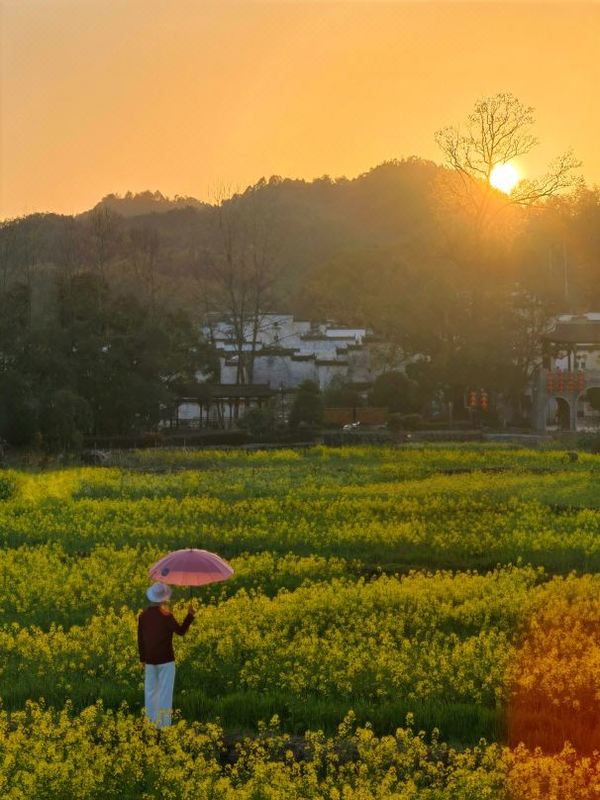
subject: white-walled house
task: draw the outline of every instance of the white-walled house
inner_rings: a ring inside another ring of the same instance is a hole
[[[305,320],[296,320],[292,314],[269,313],[262,315],[256,327],[256,342],[252,378],[253,383],[266,385],[275,390],[294,390],[305,380],[313,380],[324,390],[334,378],[357,384],[371,384],[379,374],[387,369],[403,369],[405,363],[396,357],[391,346],[376,339],[368,328],[346,327],[330,321],[313,322]],[[245,325],[244,340],[241,349],[236,341],[233,325],[226,318],[211,318],[204,327],[204,334],[217,350],[220,364],[220,384],[237,384],[239,351],[246,353],[251,352],[254,327],[251,321]]]
[[[244,340],[240,348],[232,324],[224,317],[211,316],[202,331],[216,351],[221,369],[217,384],[208,383],[206,374],[197,373],[195,384],[185,387],[165,425],[172,428],[233,428],[249,409],[276,406],[278,414],[283,420],[297,388],[306,380],[313,380],[323,391],[336,379],[353,384],[365,393],[380,373],[392,369],[403,369],[405,364],[393,346],[380,340],[365,328],[345,327],[336,322],[297,320],[290,314],[262,314],[255,331],[251,321],[245,325]],[[256,341],[251,382],[240,383],[238,363],[240,349],[244,358],[253,348],[252,339],[256,334]]]

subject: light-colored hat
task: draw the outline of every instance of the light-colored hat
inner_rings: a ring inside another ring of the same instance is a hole
[[[161,582],[156,582],[147,589],[146,595],[151,602],[160,603],[169,600],[172,592],[171,587]]]

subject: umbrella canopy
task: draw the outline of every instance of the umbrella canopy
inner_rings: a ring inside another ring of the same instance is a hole
[[[190,548],[174,551],[165,556],[149,568],[149,576],[151,580],[159,581],[163,583],[186,586],[198,586],[228,579],[233,575],[233,569],[222,559],[217,555],[206,550]]]

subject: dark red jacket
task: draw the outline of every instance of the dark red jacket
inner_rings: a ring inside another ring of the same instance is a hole
[[[173,633],[183,636],[188,629],[193,619],[193,614],[188,613],[183,622],[179,624],[171,613],[165,614],[159,606],[151,606],[142,611],[138,618],[138,648],[141,662],[151,664],[161,664],[175,661],[172,643]]]

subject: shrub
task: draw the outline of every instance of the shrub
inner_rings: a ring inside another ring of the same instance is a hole
[[[407,414],[393,413],[389,415],[388,424],[392,431],[411,430],[417,430],[423,426],[423,417],[419,414]]]
[[[319,386],[313,381],[305,380],[298,388],[290,415],[289,422],[291,428],[295,429],[299,427],[317,428],[322,424],[324,411],[322,398]]]
[[[275,432],[276,422],[272,408],[267,407],[261,408],[252,408],[248,410],[238,422],[240,428],[247,431],[253,437],[263,437]]]
[[[391,371],[379,375],[376,379],[369,397],[369,405],[387,408],[391,412],[399,412],[403,413],[414,412],[418,407],[418,388],[416,383],[408,378],[403,372]]]
[[[7,471],[0,471],[0,501],[8,500],[16,494],[18,482],[15,473]]]

